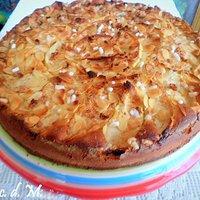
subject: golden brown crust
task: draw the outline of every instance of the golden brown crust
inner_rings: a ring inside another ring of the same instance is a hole
[[[199,112],[200,92],[200,37],[182,20],[172,16],[168,13],[160,11],[157,7],[151,8],[141,4],[128,4],[93,0],[95,1],[77,1],[67,5],[57,2],[51,6],[36,10],[33,14],[25,18],[2,39],[0,46],[0,122],[13,138],[32,152],[57,162],[80,167],[103,169],[141,164],[164,156],[187,143],[200,129]]]
[[[23,146],[31,153],[38,155],[58,163],[66,164],[71,166],[98,169],[109,169],[127,166],[139,165],[147,162],[155,160],[164,156],[174,151],[190,141],[190,139],[198,133],[200,128],[200,116],[194,113],[189,113],[187,118],[182,121],[177,130],[172,133],[168,130],[165,130],[162,138],[155,144],[150,148],[145,145],[140,148],[137,152],[133,151],[124,151],[120,149],[114,150],[108,150],[103,152],[97,147],[100,145],[99,142],[101,142],[99,137],[95,138],[88,138],[87,142],[81,140],[70,144],[60,144],[53,141],[47,140],[46,138],[42,138],[37,134],[32,132],[26,128],[23,122],[16,117],[9,114],[5,109],[1,109],[0,114],[0,122],[3,126],[10,134],[13,138]],[[91,144],[95,142],[96,141],[95,148],[91,147]],[[95,137],[94,135],[91,137]]]

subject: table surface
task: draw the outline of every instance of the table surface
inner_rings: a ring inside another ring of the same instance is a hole
[[[145,195],[134,197],[128,197],[120,198],[120,199],[144,200],[189,200],[187,199],[196,200],[200,200],[200,163],[199,163],[184,175],[167,184],[161,188],[155,191]],[[11,199],[17,199],[9,197],[12,194],[17,194],[19,198],[25,200],[31,199],[35,200],[38,199],[42,199],[51,200],[49,199],[57,200],[76,199],[74,198],[60,194],[55,194],[48,192],[40,190],[40,196],[34,197],[34,194],[32,192],[31,198],[27,196],[30,190],[35,191],[37,188],[32,185],[27,181],[10,169],[4,164],[0,160],[0,197],[1,199],[2,190],[7,197],[2,198],[6,200]],[[49,5],[56,0],[28,0],[21,0],[5,25],[0,34],[0,38],[1,37],[24,17],[28,15],[33,12],[36,8],[43,7]],[[162,9],[172,13],[172,14],[176,16],[180,16],[172,0],[136,0],[125,0],[128,2],[141,2],[151,6],[158,5]],[[65,0],[61,0],[64,2],[70,2]],[[28,1],[28,6],[26,5]]]

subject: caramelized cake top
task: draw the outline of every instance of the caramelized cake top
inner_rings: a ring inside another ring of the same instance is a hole
[[[141,4],[133,4],[118,2],[109,2],[103,1],[101,5],[87,1],[76,1],[69,5],[60,3],[36,11],[25,19],[3,38],[0,43],[0,104],[6,106],[9,111],[20,118],[30,130],[46,138],[50,138],[59,142],[75,140],[81,137],[93,134],[99,142],[99,146],[111,149],[139,149],[141,145],[149,146],[161,139],[166,129],[175,130],[182,119],[191,110],[199,112],[200,94],[200,37],[184,22],[156,8],[151,8]]]

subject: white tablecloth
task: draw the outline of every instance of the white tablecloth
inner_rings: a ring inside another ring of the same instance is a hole
[[[121,199],[143,200],[200,200],[200,163],[184,175],[169,183],[160,189],[148,194],[142,196],[134,197],[130,197],[120,198]],[[19,185],[17,192],[20,196],[17,198],[6,197],[2,198],[6,200],[15,199],[21,199],[25,200],[34,199],[42,199],[49,200],[47,199],[57,200],[76,199],[65,195],[48,193],[44,191],[40,193],[41,197],[34,198],[27,197],[28,191],[27,187],[33,187],[34,190],[36,188],[10,169],[0,161],[0,200],[2,190],[9,194]],[[50,4],[56,0],[21,0],[1,32],[0,37],[1,37],[24,17],[29,14],[33,12],[36,8],[43,7]],[[156,5],[160,7],[160,8],[169,12],[176,16],[180,16],[172,0],[127,0],[129,2],[139,2],[147,4],[152,6]],[[67,0],[63,0],[63,2],[68,2]]]

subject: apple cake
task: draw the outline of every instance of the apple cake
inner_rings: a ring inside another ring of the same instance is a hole
[[[3,128],[20,144],[33,154],[56,162],[71,166],[98,169],[107,169],[138,165],[166,156],[190,141],[200,130],[200,34],[196,32],[184,21],[156,7],[152,8],[142,4],[134,4],[116,1],[94,0],[90,1],[76,1],[70,4],[65,4],[58,2],[44,8],[35,10],[31,15],[25,18],[9,32],[0,42],[0,122]]]

